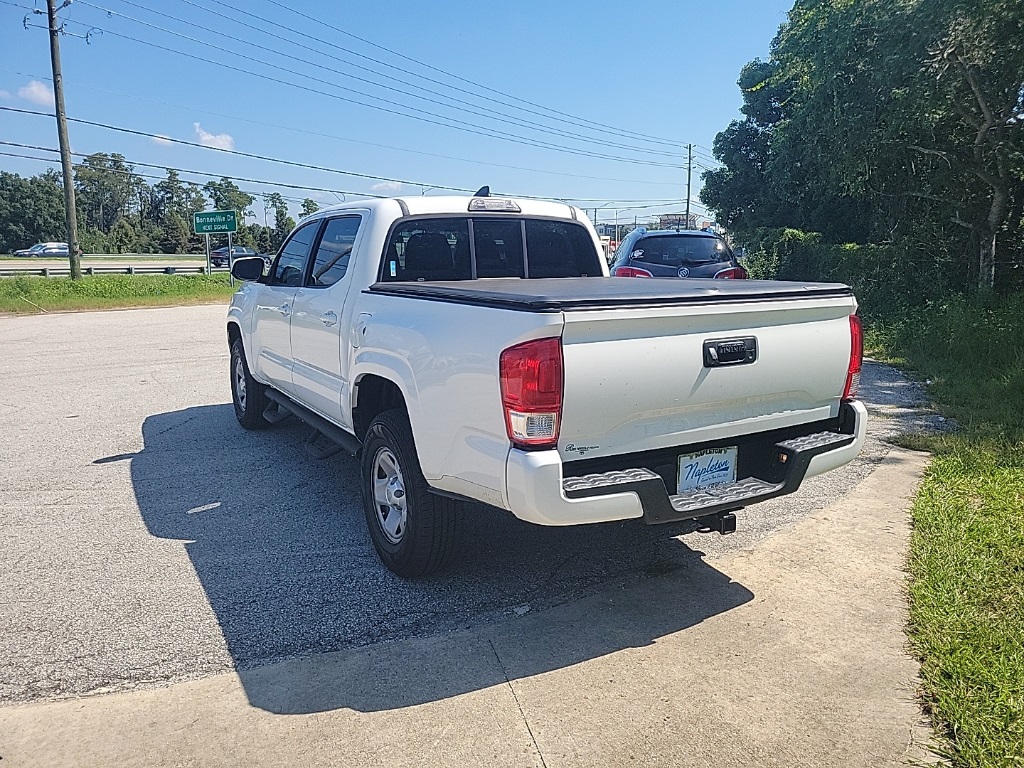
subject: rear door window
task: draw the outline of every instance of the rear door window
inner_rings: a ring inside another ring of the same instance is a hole
[[[457,217],[432,219],[416,219],[401,223],[393,231],[385,251],[382,281],[435,281],[472,279],[468,218]]]

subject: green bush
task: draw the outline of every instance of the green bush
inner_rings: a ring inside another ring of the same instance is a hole
[[[851,285],[858,298],[864,315],[869,318],[884,316],[946,297],[959,295],[969,288],[964,279],[964,269],[948,251],[905,245],[822,244],[820,235],[792,229],[760,229],[738,234],[736,240],[747,249],[746,266],[754,279],[764,279],[839,282]]]

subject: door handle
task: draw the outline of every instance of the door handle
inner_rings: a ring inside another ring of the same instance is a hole
[[[322,314],[320,318],[321,322],[328,327],[334,326],[338,320],[337,315],[333,311],[329,311]]]
[[[272,308],[277,312],[285,317],[289,316],[291,312],[290,304],[286,303],[278,307]]]

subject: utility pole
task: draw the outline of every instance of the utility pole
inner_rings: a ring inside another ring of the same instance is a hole
[[[65,203],[65,213],[71,277],[76,280],[82,278],[77,228],[77,216],[70,147],[68,138],[58,35],[60,31],[57,22],[57,11],[56,0],[47,0],[48,27],[50,42],[50,50],[59,146],[62,166]],[[61,10],[69,4],[71,0],[67,0],[60,6]]]
[[[692,150],[693,146],[691,142],[688,146],[687,183],[686,217],[686,228],[690,230],[690,210],[691,188],[692,162]]]

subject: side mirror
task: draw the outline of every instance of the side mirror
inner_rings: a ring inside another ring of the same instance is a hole
[[[234,278],[245,281],[255,281],[260,279],[264,273],[265,263],[263,259],[259,257],[244,257],[234,260],[232,266],[231,273]]]

